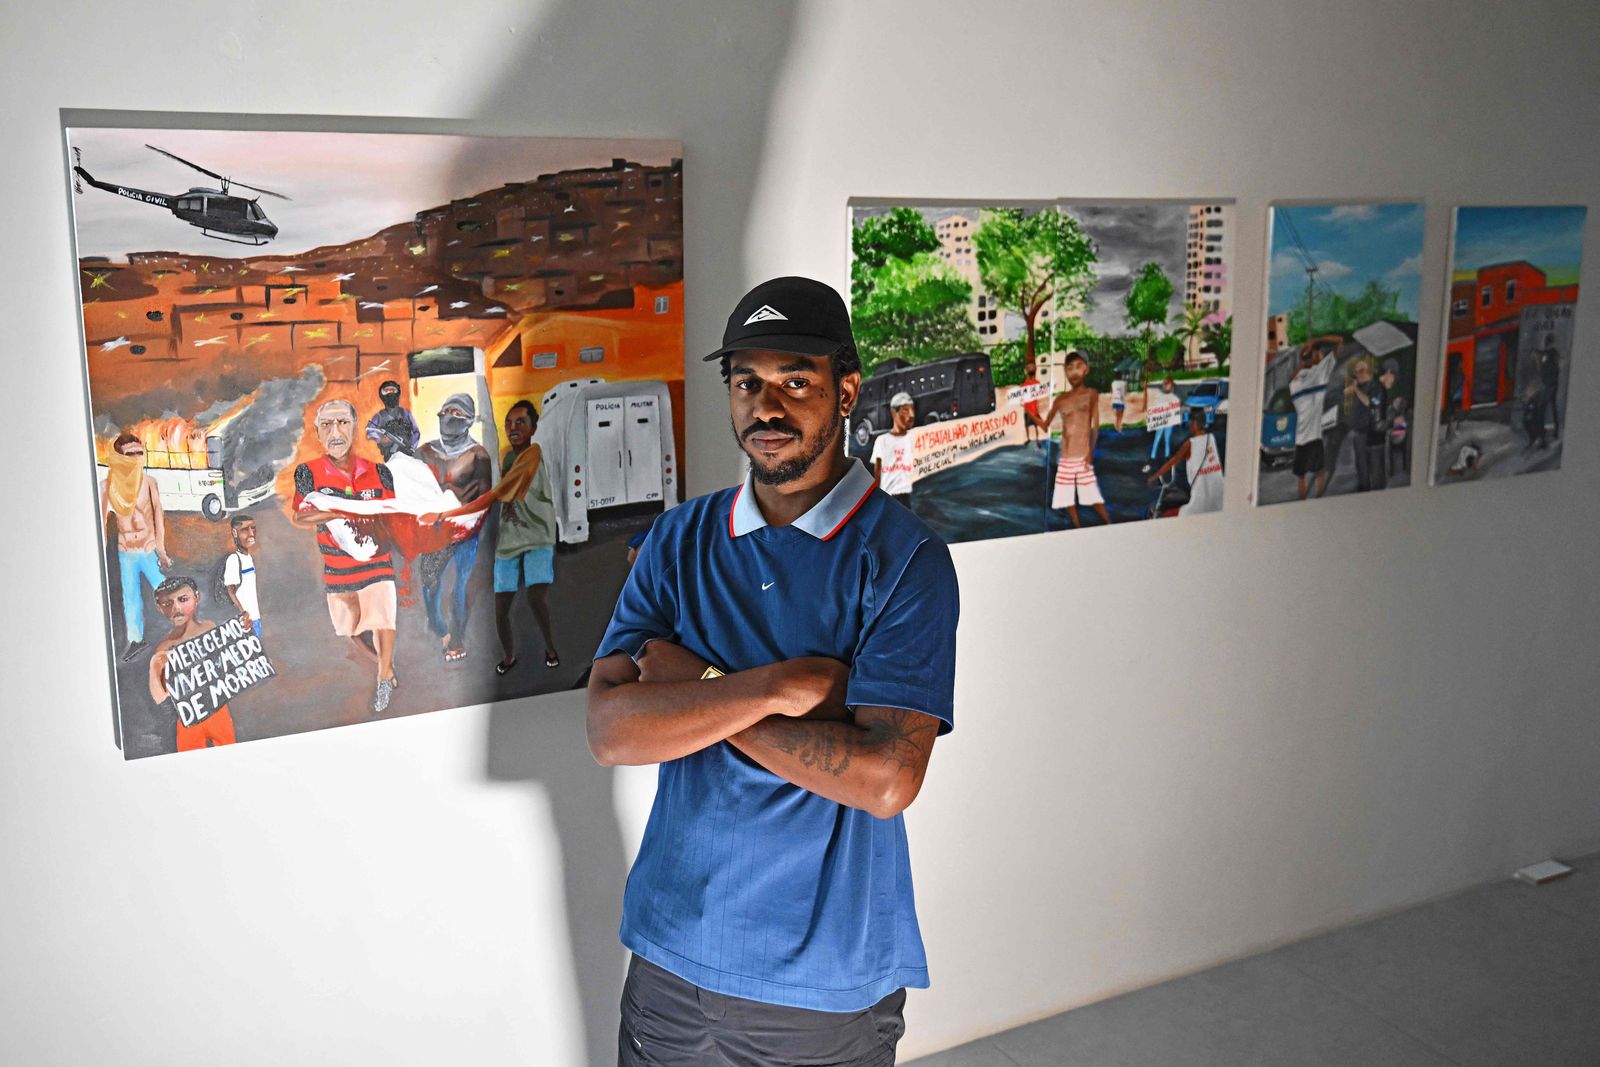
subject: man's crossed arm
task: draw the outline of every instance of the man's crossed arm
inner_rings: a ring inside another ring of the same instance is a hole
[[[906,709],[860,706],[852,714],[843,701],[848,668],[842,662],[822,657],[803,657],[701,681],[707,662],[670,641],[649,641],[637,664],[621,652],[596,661],[589,686],[587,726],[590,749],[601,765],[656,763],[678,758],[725,740],[771,772],[800,787],[887,819],[907,808],[920,790],[939,723],[935,717]]]

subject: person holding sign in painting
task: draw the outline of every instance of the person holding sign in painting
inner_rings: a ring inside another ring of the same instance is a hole
[[[1060,457],[1055,474],[1051,508],[1065,508],[1074,528],[1082,526],[1077,508],[1081,505],[1090,505],[1104,524],[1111,524],[1093,465],[1093,455],[1099,432],[1099,392],[1084,385],[1089,369],[1087,357],[1077,350],[1067,354],[1063,367],[1070,386],[1068,391],[1056,397],[1043,420],[1047,428],[1059,416],[1063,425]]]
[[[148,676],[149,691],[155,703],[160,705],[176,700],[168,687],[169,656],[177,645],[215,629],[216,623],[197,619],[201,596],[195,579],[184,576],[175,576],[164,580],[155,593],[158,609],[174,628],[156,647],[151,659]],[[201,699],[188,716],[176,709],[176,747],[179,752],[235,743],[234,725],[228,705],[224,702],[213,710]]]
[[[1155,459],[1160,455],[1171,455],[1171,433],[1182,422],[1182,402],[1175,390],[1175,382],[1169,374],[1161,383],[1159,392],[1148,396],[1146,412],[1146,427],[1153,435],[1150,458]]]
[[[437,525],[446,519],[482,512],[498,501],[501,505],[493,574],[497,629],[504,655],[495,668],[497,674],[508,674],[517,664],[511,616],[518,590],[524,588],[544,642],[546,668],[557,669],[561,662],[553,640],[553,626],[546,594],[554,579],[554,561],[557,530],[551,479],[539,445],[533,441],[539,417],[532,403],[524,398],[511,405],[503,424],[510,447],[501,461],[504,473],[498,483],[457,508],[444,512],[419,515],[418,522]]]
[[[915,406],[912,398],[907,392],[900,392],[891,397],[892,427],[888,432],[879,436],[874,443],[871,458],[875,480],[883,491],[903,504],[909,505],[914,476],[912,439],[909,432],[915,423]]]

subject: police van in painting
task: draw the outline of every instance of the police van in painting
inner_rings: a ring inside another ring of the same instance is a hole
[[[992,413],[996,405],[989,355],[981,353],[966,353],[927,363],[912,364],[898,359],[888,359],[879,363],[871,376],[862,381],[857,403],[850,419],[847,448],[852,455],[870,457],[874,438],[892,428],[892,413],[888,404],[895,394],[906,391],[912,398],[918,425]]]
[[[560,541],[580,544],[590,537],[590,511],[629,505],[658,505],[665,510],[678,502],[679,483],[670,394],[665,383],[653,380],[612,382],[597,378],[564,382],[544,395],[535,437],[551,475]]]

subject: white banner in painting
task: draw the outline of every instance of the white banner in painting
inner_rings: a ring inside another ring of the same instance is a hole
[[[918,427],[912,430],[914,480],[970,461],[998,447],[1025,444],[1026,438],[1023,415],[1019,407],[1012,406],[984,415],[951,420]]]

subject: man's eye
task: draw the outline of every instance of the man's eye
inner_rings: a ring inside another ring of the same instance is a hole
[[[788,383],[788,387],[794,389],[803,389],[809,387],[810,383],[807,379],[790,379]]]

